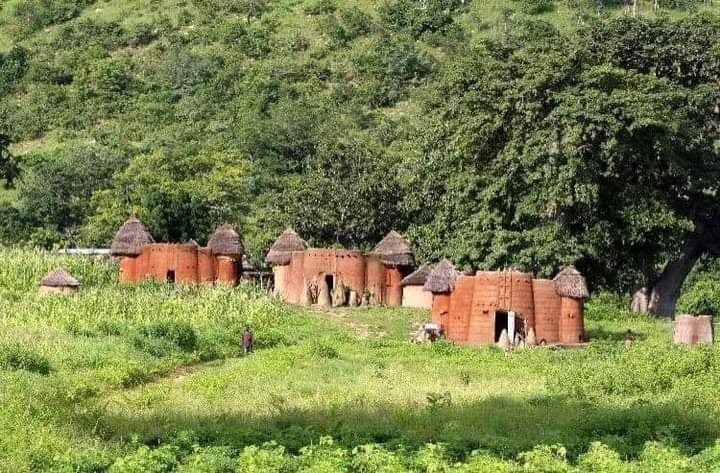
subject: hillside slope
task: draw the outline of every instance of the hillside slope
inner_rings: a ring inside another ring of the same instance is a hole
[[[449,256],[460,265],[478,267],[513,265],[545,275],[572,261],[602,284],[627,289],[674,254],[694,220],[675,202],[658,204],[669,175],[643,185],[644,192],[613,201],[600,197],[600,191],[617,196],[616,183],[606,187],[601,179],[612,174],[617,157],[637,159],[627,169],[641,170],[648,149],[670,161],[691,147],[690,158],[711,154],[714,132],[693,136],[715,123],[699,108],[712,106],[718,6],[703,0],[672,0],[653,11],[654,2],[641,1],[635,22],[616,1],[546,0],[477,1],[245,0],[107,0],[10,0],[0,4],[0,49],[0,151],[0,174],[15,184],[0,192],[0,244],[105,245],[130,213],[140,217],[158,240],[203,240],[217,224],[228,220],[239,227],[252,258],[259,263],[270,242],[289,224],[311,242],[369,248],[393,227],[403,231],[416,243],[420,260]],[[590,153],[577,159],[600,163],[575,175],[576,167],[548,172],[544,167],[559,165],[547,156],[550,122],[576,143],[560,143]],[[590,114],[565,110],[575,93],[580,98],[604,94]],[[566,215],[598,215],[601,221],[553,221],[562,211]],[[596,135],[594,129],[625,120],[614,136]],[[681,169],[712,179],[714,169],[680,164]],[[623,232],[636,225],[633,246],[629,248]],[[630,95],[603,109],[619,92]],[[644,261],[623,256],[626,247]],[[656,200],[635,205],[641,195]],[[535,188],[553,190],[543,195],[533,194]],[[672,132],[674,138],[648,144]],[[688,108],[673,115],[677,102]],[[603,260],[609,254],[618,254],[611,263]],[[637,129],[642,138],[622,131]],[[595,81],[602,74],[618,76]]]

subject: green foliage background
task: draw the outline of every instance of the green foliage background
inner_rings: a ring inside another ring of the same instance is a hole
[[[0,4],[0,176],[7,185],[0,193],[0,243],[42,246],[107,245],[118,226],[131,214],[140,217],[158,240],[204,240],[216,225],[228,220],[239,228],[252,259],[260,264],[269,245],[286,226],[294,226],[310,243],[370,247],[393,227],[409,235],[421,261],[448,256],[461,267],[486,268],[514,266],[548,277],[564,264],[577,264],[595,286],[627,290],[650,279],[675,255],[690,232],[717,232],[719,164],[717,153],[717,119],[720,21],[715,4],[703,1],[661,2],[640,1],[636,19],[616,1],[566,0],[459,1],[205,0],[131,0],[81,1],[11,0]],[[716,255],[717,248],[703,247],[704,254]]]

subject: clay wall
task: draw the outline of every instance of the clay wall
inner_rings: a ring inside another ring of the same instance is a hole
[[[273,268],[273,274],[274,286],[273,291],[274,295],[288,299],[287,298],[287,289],[288,277],[290,269],[290,265],[274,265]]]
[[[305,290],[305,281],[303,275],[304,257],[306,252],[299,251],[292,254],[287,276],[286,293],[287,301],[291,303],[300,303],[303,291]]]
[[[365,284],[366,276],[365,272],[366,264],[366,259],[363,253],[359,251],[341,250],[335,250],[334,261],[335,272],[336,278],[335,285],[343,284],[349,288],[355,290],[358,294],[362,294],[365,288]]]
[[[119,278],[120,282],[134,282],[137,280],[136,271],[136,266],[137,258],[125,256],[120,258],[119,267]]]
[[[217,282],[229,285],[234,285],[238,280],[239,269],[237,260],[235,258],[224,256],[218,256],[215,258],[217,271]]]
[[[441,293],[435,293],[432,298],[432,321],[435,323],[439,323],[447,337],[447,328],[449,324],[450,296],[450,294]]]
[[[198,251],[198,246],[194,244],[182,244],[178,245],[174,245],[168,248],[169,258],[175,272],[175,281],[183,283],[198,283],[199,279],[198,262],[199,264]],[[167,275],[166,273],[164,280]]]
[[[199,247],[195,244],[181,244],[157,243],[143,246],[140,254],[136,257],[123,257],[120,261],[120,282],[134,282],[149,278],[164,282],[171,278],[177,283],[211,283],[217,281],[233,284],[237,282],[241,269],[236,258],[228,257],[215,257],[211,249]]]
[[[559,327],[559,339],[560,343],[580,343],[584,341],[583,302],[582,300],[565,297],[561,297],[561,311]]]
[[[446,331],[447,337],[455,341],[462,342],[467,341],[471,314],[475,280],[473,276],[459,276],[456,280],[454,289],[450,297],[449,318],[447,327],[443,327]]]
[[[372,298],[370,302],[374,304],[379,303],[385,299],[385,285],[386,283],[385,266],[380,259],[374,256],[367,256],[366,279],[366,286],[372,294]]]
[[[535,310],[535,326],[536,338],[539,343],[542,339],[549,343],[555,343],[559,342],[559,326],[561,310],[561,297],[557,294],[555,284],[552,280],[541,279],[537,279],[532,281]]]
[[[403,289],[400,284],[403,278],[403,275],[399,268],[395,266],[386,267],[386,288],[385,303],[390,306],[402,306]]]
[[[212,250],[208,248],[198,248],[198,278],[201,283],[209,284],[213,283],[216,277],[215,260],[212,254]]]
[[[498,309],[511,311],[515,312],[516,316],[526,321],[528,329],[534,325],[534,306],[532,282],[532,278],[529,274],[513,271],[498,272]],[[520,330],[521,326],[516,318],[516,330]]]
[[[498,308],[498,286],[500,273],[496,272],[481,271],[476,273],[473,298],[472,314],[468,336],[468,342],[475,343],[494,343],[495,319],[495,313]]]
[[[429,309],[433,308],[433,296],[431,292],[425,291],[423,290],[423,286],[419,285],[410,285],[402,288],[402,306],[405,307]]]

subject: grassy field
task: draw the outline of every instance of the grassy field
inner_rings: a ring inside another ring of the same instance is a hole
[[[419,346],[408,343],[410,331],[429,315],[424,311],[380,308],[317,312],[286,306],[251,287],[202,289],[148,284],[123,288],[115,283],[115,267],[105,262],[76,259],[63,260],[40,252],[4,250],[0,259],[0,386],[0,471],[126,472],[209,471],[418,472],[479,471],[720,471],[720,392],[716,389],[720,368],[720,349],[713,347],[679,348],[669,344],[669,322],[625,314],[601,298],[589,303],[587,331],[593,342],[585,349],[563,350],[548,348],[519,350],[507,355],[493,347],[461,347],[446,343]],[[42,298],[36,294],[36,281],[48,270],[61,263],[82,280],[83,288],[78,296]],[[258,350],[248,358],[239,357],[236,339],[244,323],[252,324],[258,340]],[[622,340],[627,327],[637,333],[637,343],[626,349]]]

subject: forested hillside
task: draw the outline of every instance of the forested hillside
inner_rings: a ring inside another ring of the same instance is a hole
[[[165,0],[9,0],[0,3],[0,166],[5,184],[0,194],[0,241],[6,244],[63,245],[106,245],[123,219],[136,214],[159,240],[203,240],[218,222],[236,223],[256,262],[272,240],[289,224],[312,243],[368,247],[393,227],[406,233],[416,245],[420,260],[449,256],[461,267],[498,267],[513,265],[545,276],[567,262],[579,265],[593,284],[628,291],[643,284],[655,292],[656,312],[672,311],[681,284],[698,259],[718,254],[720,75],[720,8],[707,0],[620,1],[616,0]]]

